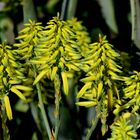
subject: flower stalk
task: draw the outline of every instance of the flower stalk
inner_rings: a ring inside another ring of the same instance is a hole
[[[45,126],[49,139],[50,140],[52,140],[53,136],[51,132],[50,125],[49,127],[49,122],[46,114],[45,109],[42,98],[40,85],[39,82],[35,84],[37,91],[39,102],[39,106],[41,111],[42,117],[44,121]],[[36,74],[36,69],[34,65],[33,67]]]
[[[56,75],[55,79],[54,80],[55,95],[55,110],[54,115],[55,113],[54,117],[55,115],[55,139],[57,140],[59,130],[60,122],[60,102],[61,98],[60,91],[61,82],[59,76],[60,75]]]
[[[95,117],[92,121],[92,125],[90,129],[89,128],[88,132],[86,136],[86,140],[90,140],[91,136],[95,129],[97,125],[99,120],[99,116],[95,115]]]

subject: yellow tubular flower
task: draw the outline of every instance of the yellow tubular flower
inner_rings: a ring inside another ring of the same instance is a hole
[[[11,107],[9,99],[10,98],[6,95],[5,97],[4,95],[4,102],[5,106],[8,119],[11,120],[13,119]]]

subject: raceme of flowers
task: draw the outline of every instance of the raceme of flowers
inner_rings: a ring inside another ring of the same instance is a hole
[[[78,73],[79,75],[81,71],[85,74],[85,78],[83,78],[79,81],[83,82],[83,86],[78,85],[79,91],[77,95],[78,102],[76,104],[80,106],[91,107],[95,107],[97,112],[97,117],[101,119],[102,126],[101,130],[103,135],[108,131],[109,127],[112,131],[111,140],[123,139],[124,138],[132,139],[137,137],[136,131],[139,127],[137,125],[134,129],[130,122],[131,116],[136,117],[139,110],[140,92],[140,76],[139,72],[134,71],[133,75],[129,77],[124,77],[120,63],[120,55],[111,44],[109,44],[105,36],[99,36],[99,41],[92,44],[90,44],[90,39],[85,27],[75,19],[64,21],[59,19],[59,15],[49,21],[45,27],[38,23],[31,21],[27,24],[25,24],[25,28],[20,32],[16,42],[12,47],[4,43],[0,45],[0,100],[2,105],[4,106],[9,120],[13,119],[9,96],[7,95],[14,93],[24,101],[28,102],[28,101],[32,102],[36,93],[35,84],[40,83],[43,98],[43,102],[47,102],[47,98],[50,92],[47,87],[47,86],[57,93],[55,96],[60,96],[60,91],[63,86],[64,95],[68,95],[69,91],[69,78],[73,78]],[[110,112],[113,112],[115,116],[114,122],[111,126],[107,126],[107,118]],[[55,100],[56,107],[59,111],[59,100]],[[53,82],[55,88],[53,88],[51,82]],[[122,132],[122,129],[127,131]],[[138,121],[139,123],[139,119],[134,119]],[[62,80],[62,86],[60,83]],[[129,113],[129,117],[125,117],[128,115]]]
[[[131,124],[131,118],[130,120],[131,116],[131,113],[125,112],[127,113],[123,113],[122,116],[121,116],[113,123],[111,127],[112,131],[112,138],[107,139],[110,140],[125,140],[123,139],[128,140],[132,140],[136,139],[137,136],[136,129],[135,129],[133,124]]]
[[[19,37],[16,38],[18,43],[14,44],[12,47],[7,45],[4,43],[0,45],[0,94],[1,100],[4,100],[8,117],[11,121],[12,117],[12,112],[8,95],[12,92],[18,95],[21,99],[26,100],[25,96],[32,96],[31,94],[35,91],[33,86],[40,81],[42,86],[41,89],[44,93],[47,92],[45,88],[47,82],[44,81],[45,77],[49,79],[54,80],[57,74],[60,74],[62,78],[64,90],[64,94],[68,94],[68,77],[71,77],[75,71],[80,71],[79,65],[81,65],[79,60],[83,57],[82,54],[82,44],[87,46],[90,40],[88,36],[84,27],[82,27],[81,23],[75,20],[66,22],[59,19],[59,15],[48,22],[46,27],[42,27],[41,23],[37,23],[29,20],[29,23],[25,24],[25,28],[21,31]],[[76,28],[72,26],[77,22]],[[76,31],[78,35],[79,33],[79,37],[76,36]],[[80,32],[86,33],[81,35]],[[84,42],[82,38],[86,38]],[[34,66],[37,71],[34,71]],[[80,41],[80,36],[81,38],[81,43]]]
[[[16,57],[15,59],[12,49],[12,48],[5,43],[4,43],[0,45],[0,99],[4,101],[8,118],[11,120],[12,118],[12,112],[9,99],[8,94],[12,93],[11,92],[16,94],[20,98],[25,101],[26,101],[26,99],[24,95],[23,95],[21,91],[31,91],[32,89],[31,87],[23,86],[22,83],[26,79],[23,74],[24,70],[18,61],[16,61]]]
[[[43,28],[39,23],[35,23],[30,21],[30,23],[25,25],[27,27],[21,31],[21,34],[17,39],[21,42],[14,45],[19,48],[16,51],[20,56],[22,60],[24,60],[30,65],[35,65],[37,69],[38,73],[38,74],[33,84],[35,84],[40,81],[43,76],[45,79],[45,76],[53,81],[57,73],[61,73],[62,78],[64,87],[64,90],[65,94],[68,94],[68,82],[69,72],[77,71],[81,70],[79,68],[81,65],[80,60],[82,57],[82,44],[88,46],[89,39],[85,33],[84,37],[88,39],[82,42],[84,43],[80,43],[80,36],[77,40],[77,36],[74,29],[72,25],[69,25],[69,22],[66,22],[59,19],[59,16],[55,17],[47,23],[47,26]],[[78,28],[77,31],[78,33]]]

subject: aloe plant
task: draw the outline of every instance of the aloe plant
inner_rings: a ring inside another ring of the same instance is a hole
[[[74,7],[78,6],[78,1],[69,1],[64,0],[63,3],[61,15],[59,13],[46,23],[37,22],[37,13],[34,1],[30,0],[31,10],[28,9],[29,4],[25,1],[23,1],[24,25],[23,29],[19,31],[18,35],[15,39],[15,43],[11,44],[5,41],[0,44],[0,115],[2,124],[0,130],[2,129],[1,139],[8,140],[12,139],[11,127],[9,127],[9,122],[13,120],[19,125],[21,120],[16,115],[12,115],[15,113],[17,103],[26,105],[27,109],[24,113],[30,112],[33,121],[37,127],[33,130],[32,139],[54,140],[61,139],[83,139],[88,140],[93,139],[124,140],[139,139],[139,129],[140,117],[139,113],[140,89],[140,74],[138,70],[133,70],[129,62],[131,59],[128,54],[117,49],[115,44],[110,41],[108,36],[101,35],[91,38],[87,28],[83,26],[83,22],[74,17],[76,14],[76,10]],[[102,12],[108,10],[114,11],[109,19],[106,13],[104,16],[105,20],[108,18],[107,24],[118,36],[119,32],[119,28],[115,19],[114,9],[115,5],[109,9],[107,9],[103,1],[98,2],[102,8]],[[134,17],[136,5],[131,1],[132,15],[132,32],[133,30],[132,39],[137,46],[135,26],[138,26],[134,21]],[[68,124],[72,125],[72,129],[68,127]],[[113,1],[108,2],[113,6]],[[54,1],[54,3],[59,3],[59,1]],[[16,105],[12,102],[16,100]],[[20,106],[18,110],[23,110]],[[67,12],[72,10],[72,13]],[[67,131],[67,134],[62,134]],[[94,41],[96,37],[98,40]],[[17,99],[15,95],[19,97]]]

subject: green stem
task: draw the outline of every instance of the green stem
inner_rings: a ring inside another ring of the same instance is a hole
[[[53,135],[52,135],[48,120],[45,110],[42,98],[40,84],[38,83],[40,82],[36,83],[36,86],[35,84],[37,91],[39,102],[39,106],[41,111],[42,117],[43,118],[45,127],[49,138],[49,140],[52,140],[53,139]],[[35,65],[32,65],[33,68],[35,73],[35,77],[36,77],[37,71]]]
[[[39,115],[39,111],[35,103],[33,102],[31,102],[30,105],[32,115],[35,122],[39,130],[40,132],[41,130],[40,122]],[[43,132],[43,134],[44,134],[44,133]]]
[[[136,1],[134,0],[130,0],[131,10],[132,24],[132,30],[131,39],[134,40],[135,38],[135,36],[136,32],[135,34],[136,30],[136,10],[135,9],[136,5]]]
[[[69,0],[67,12],[67,19],[70,19],[74,17],[75,15],[77,4],[77,0]]]
[[[45,127],[49,137],[49,140],[52,140],[52,135],[51,131],[48,120],[45,110],[42,98],[41,93],[40,85],[38,82],[36,85],[39,101],[39,105],[42,115],[44,121]]]
[[[62,20],[66,20],[67,17],[66,16],[67,12],[68,0],[63,0],[61,11],[61,14],[60,19]]]
[[[64,20],[73,18],[75,15],[77,4],[77,0],[63,0],[61,11],[61,15],[60,19]]]
[[[140,25],[139,27],[140,23],[140,4],[139,0],[130,0],[131,12],[132,27],[132,33],[131,38],[133,42],[134,40],[134,44],[140,49],[140,39],[139,41],[140,35]]]
[[[34,5],[33,0],[23,0],[23,9],[24,23],[25,23],[29,22],[30,18],[32,20],[36,20],[36,14]]]
[[[55,139],[57,140],[58,134],[60,123],[60,102],[61,98],[60,93],[60,88],[61,82],[59,76],[60,75],[56,75],[56,78],[54,80],[55,94]]]
[[[95,118],[93,122],[92,121],[92,125],[87,134],[86,139],[86,140],[90,140],[90,138],[98,123],[99,117],[97,116],[95,116]]]

